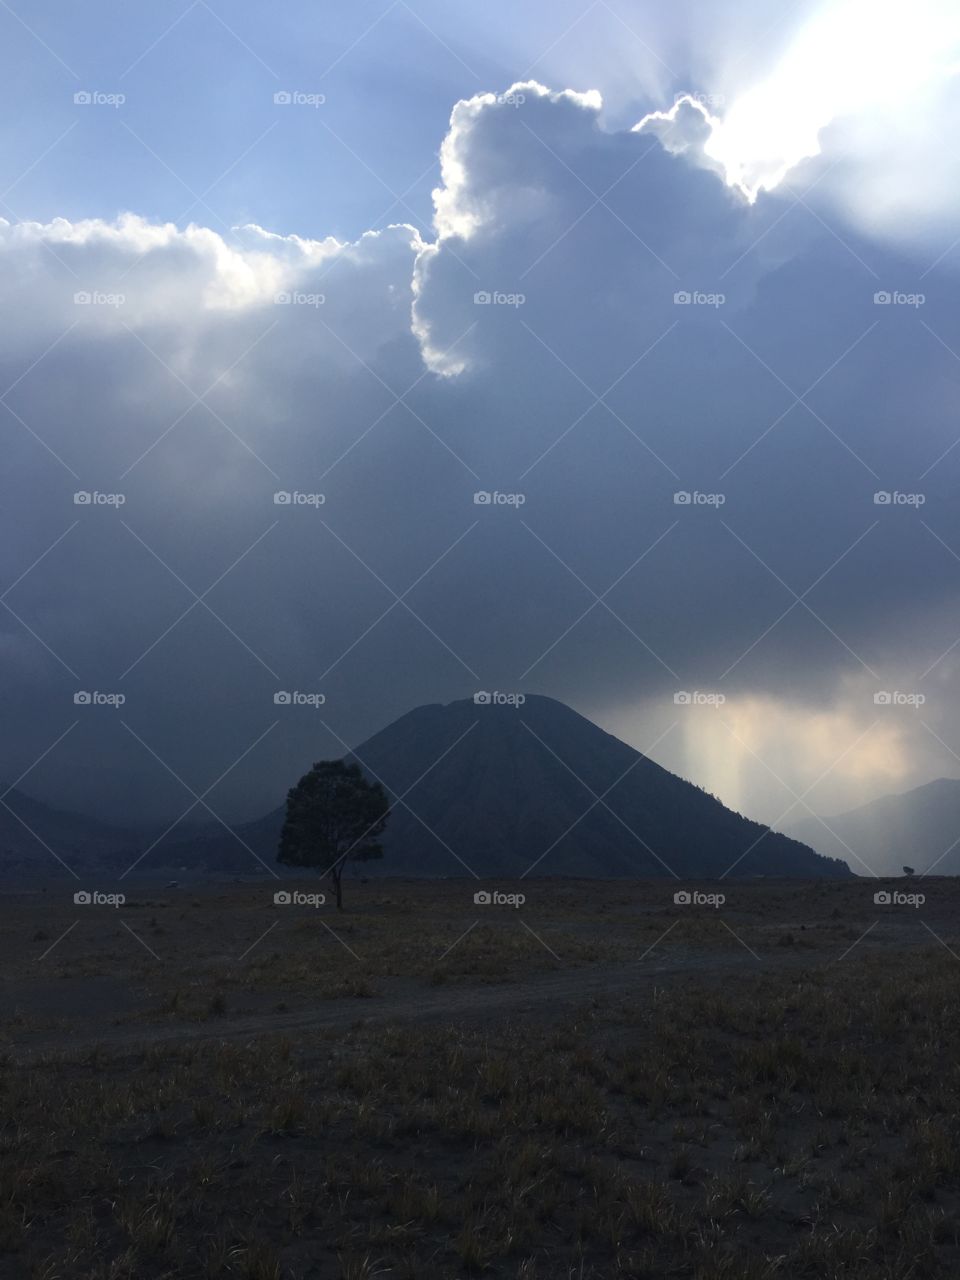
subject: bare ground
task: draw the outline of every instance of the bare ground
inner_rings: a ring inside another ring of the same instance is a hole
[[[6,1052],[0,1082],[0,1277],[124,1279],[222,1276],[264,1280],[360,1280],[378,1275],[432,1280],[643,1277],[764,1280],[775,1277],[917,1280],[960,1273],[960,1158],[959,891],[948,879],[915,883],[762,883],[683,886],[727,897],[721,905],[674,904],[675,883],[541,882],[496,886],[528,897],[521,907],[473,904],[473,882],[351,884],[346,912],[273,904],[273,885],[215,885],[163,892],[139,885],[120,907],[75,905],[66,886],[0,895],[0,1021]],[[877,890],[923,893],[922,905],[874,903]]]

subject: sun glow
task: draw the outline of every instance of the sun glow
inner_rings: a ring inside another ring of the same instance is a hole
[[[652,112],[635,126],[638,131],[653,121],[674,121],[684,104],[700,112],[711,128],[703,153],[720,167],[728,184],[738,189],[752,203],[762,191],[773,190],[799,162],[820,154],[822,132],[833,122],[862,116],[893,125],[924,110],[928,97],[957,76],[960,51],[960,6],[949,0],[842,0],[822,6],[798,31],[768,77],[728,98],[729,106],[712,115],[699,96],[683,95],[668,112]],[[720,80],[735,78],[720,68]]]

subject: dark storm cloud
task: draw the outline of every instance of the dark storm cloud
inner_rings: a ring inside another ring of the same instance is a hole
[[[76,719],[76,726],[23,785],[79,808],[175,814],[200,792],[258,743],[209,797],[227,816],[271,805],[306,761],[352,745],[413,705],[493,688],[547,692],[629,729],[629,707],[643,709],[634,740],[674,714],[674,693],[695,687],[790,710],[785,723],[840,707],[853,727],[873,720],[875,689],[926,688],[930,724],[949,721],[952,655],[923,674],[957,638],[956,414],[960,329],[954,282],[838,225],[825,225],[790,193],[747,206],[710,172],[666,151],[650,133],[602,133],[595,100],[519,87],[512,101],[460,104],[446,144],[436,247],[399,227],[345,247],[279,238],[248,227],[229,246],[211,232],[155,228],[141,222],[5,230],[0,258],[4,295],[5,464],[4,587],[14,582],[0,626],[6,673],[4,769],[11,781]],[[922,729],[899,722],[877,750],[901,774],[920,766]],[[74,707],[77,689],[124,693],[123,707]],[[274,706],[278,689],[324,694],[322,708]],[[123,504],[73,504],[76,490],[123,495]],[[874,504],[876,491],[923,495],[923,503]],[[873,301],[879,293],[925,295],[924,303]],[[278,506],[276,491],[308,496]],[[475,504],[477,491],[509,499]]]

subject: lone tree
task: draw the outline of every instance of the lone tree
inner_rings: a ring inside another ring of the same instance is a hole
[[[329,875],[335,884],[337,908],[342,909],[342,873],[348,859],[363,861],[383,857],[383,850],[377,839],[383,830],[389,815],[389,802],[381,783],[368,781],[358,765],[336,760],[317,762],[288,793],[286,815],[279,846],[278,861],[287,865],[320,868],[322,875]]]
[[[908,877],[912,877],[915,873],[915,869],[909,866],[905,865],[902,867],[904,874]]]

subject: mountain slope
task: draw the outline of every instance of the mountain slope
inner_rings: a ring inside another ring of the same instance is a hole
[[[851,874],[846,864],[822,858],[798,842],[741,817],[698,788],[667,771],[561,703],[532,695],[521,708],[476,704],[471,700],[423,706],[405,715],[358,747],[352,755],[371,776],[381,779],[395,803],[384,837],[385,859],[361,865],[364,875],[519,877],[524,874],[599,877],[762,875],[843,877]],[[236,871],[256,871],[254,854],[273,864],[284,814],[282,808],[237,829],[238,840],[224,833],[179,844],[166,843],[152,855],[170,865],[197,864]]]
[[[471,701],[420,707],[358,747],[354,757],[402,800],[392,814],[384,843],[391,870],[401,864],[405,873],[517,876],[532,868],[535,874],[590,876],[719,876],[732,868],[735,875],[846,875],[847,868],[818,858],[808,849],[734,813],[703,791],[667,771],[558,701],[532,695],[522,707],[476,705]]]
[[[864,874],[900,875],[904,864],[911,865],[919,874],[932,870],[939,875],[960,875],[960,780],[939,779],[904,793],[889,795],[845,813],[820,820],[814,818],[791,824],[790,832],[825,855],[845,858],[856,872]]]
[[[56,876],[65,871],[64,862],[78,874],[116,865],[126,854],[132,862],[133,851],[142,840],[137,834],[78,814],[53,808],[15,789],[5,791],[0,811],[0,873],[4,878]]]

